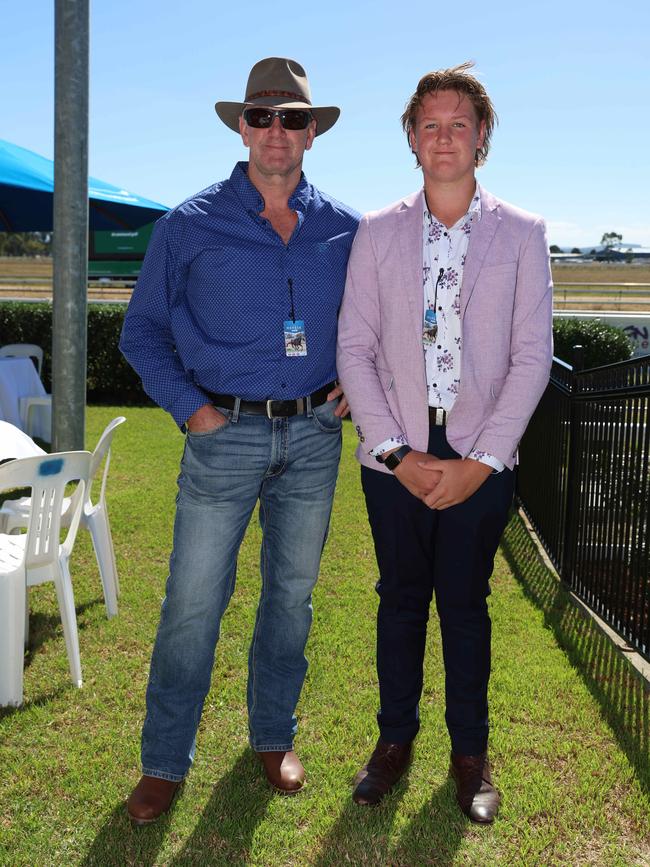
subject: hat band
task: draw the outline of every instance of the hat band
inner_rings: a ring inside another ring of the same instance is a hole
[[[288,91],[272,90],[264,90],[246,96],[245,101],[250,102],[255,99],[275,96],[291,98],[297,100],[307,103],[311,105],[311,102],[304,95]]]

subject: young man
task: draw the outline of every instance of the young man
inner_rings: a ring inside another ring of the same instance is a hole
[[[434,592],[441,626],[446,682],[446,721],[451,740],[451,767],[461,808],[475,822],[492,822],[500,799],[492,783],[487,753],[488,731],[487,689],[490,670],[490,621],[486,602],[493,560],[511,504],[517,445],[547,383],[552,356],[551,306],[552,290],[544,221],[495,198],[476,183],[475,168],[485,160],[496,117],[489,97],[467,64],[423,76],[401,119],[410,146],[423,173],[424,189],[363,219],[353,246],[339,325],[338,368],[360,441],[357,453],[380,573],[377,648],[380,700],[378,745],[357,779],[353,799],[360,804],[377,804],[406,770],[419,726],[418,712],[429,605]]]
[[[295,709],[307,669],[304,651],[311,622],[311,599],[328,527],[341,447],[341,418],[348,408],[336,384],[335,351],[337,320],[349,252],[359,215],[309,184],[301,171],[304,153],[339,117],[338,107],[312,107],[308,81],[302,65],[285,58],[266,58],[252,67],[243,102],[217,102],[219,119],[240,135],[251,156],[249,163],[238,163],[229,179],[211,186],[171,211],[157,223],[126,318],[121,347],[151,397],[169,412],[187,435],[180,476],[170,573],[151,665],[142,742],[143,775],[126,805],[133,823],[148,824],[167,811],[193,759],[196,733],[211,676],[221,619],[234,588],[238,549],[258,499],[263,535],[261,558],[262,589],[249,656],[248,709],[251,746],[259,755],[269,782],[282,792],[296,792],[304,782],[304,770],[292,747],[296,728]]]

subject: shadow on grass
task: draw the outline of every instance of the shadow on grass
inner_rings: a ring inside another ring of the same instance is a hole
[[[350,798],[339,817],[323,841],[318,856],[314,862],[314,867],[340,867],[343,863],[357,866],[368,865],[375,867],[392,863],[390,860],[383,860],[389,849],[389,839],[396,811],[408,785],[408,776],[398,784],[390,795],[386,796],[379,807],[362,807],[355,804]]]
[[[61,618],[59,614],[47,614],[40,612],[30,612],[28,646],[25,656],[25,668],[29,667],[34,656],[40,647],[49,641],[62,636]],[[83,632],[87,625],[80,616],[88,609],[103,603],[103,598],[99,597],[80,605],[76,606],[77,626],[78,632]]]
[[[645,795],[650,794],[650,689],[636,671],[595,624],[572,600],[569,594],[544,563],[521,518],[515,514],[506,529],[502,542],[502,551],[513,573],[523,588],[526,595],[544,613],[546,626],[552,629],[557,642],[579,673],[593,697],[598,701],[603,716],[634,769]]]
[[[61,629],[61,621],[59,616],[37,612],[30,615],[28,647],[24,657],[24,670],[28,669],[40,647],[50,641],[61,638],[62,654],[66,653],[62,635],[56,635]],[[18,712],[23,712],[27,709],[45,705],[64,693],[68,687],[75,688],[68,679],[68,685],[59,687],[43,693],[17,707],[0,707],[0,721]],[[103,599],[98,599],[76,607],[77,617],[87,609],[103,602]],[[78,631],[82,632],[86,625],[78,620]]]
[[[126,865],[138,865],[138,867],[151,867],[156,861],[158,853],[173,817],[173,809],[150,826],[136,827],[132,826],[126,812],[125,802],[121,802],[113,811],[95,838],[90,849],[81,863],[82,867],[122,867]]]
[[[234,867],[248,864],[252,839],[256,828],[264,816],[269,801],[274,795],[271,789],[261,782],[259,763],[248,748],[239,757],[229,772],[217,782],[203,811],[196,823],[181,852],[163,863],[177,867],[184,865],[228,865]],[[190,787],[183,787],[170,812],[149,826],[133,827],[128,819],[124,803],[120,803],[113,811],[95,838],[90,849],[82,862],[82,867],[106,867],[130,865],[149,867],[156,863],[166,835],[174,835],[174,826],[193,821],[184,800],[191,797]],[[178,811],[176,823],[174,817]]]
[[[253,752],[245,748],[231,769],[215,786],[209,800],[181,852],[168,863],[174,867],[186,867],[190,865],[245,865],[249,863],[250,850],[255,830],[264,817],[269,801],[276,796],[261,775],[260,764]]]
[[[68,679],[68,683],[64,686],[60,686],[47,692],[45,692],[17,707],[10,706],[0,708],[0,721],[17,713],[22,713],[28,708],[34,708],[47,705],[62,695],[69,690],[77,689]],[[0,744],[5,740],[0,737]],[[11,736],[8,733],[7,737]]]
[[[388,861],[391,865],[407,867],[417,864],[430,864],[439,867],[451,867],[455,862],[455,857],[465,833],[470,826],[470,822],[460,812],[455,799],[455,785],[448,779],[433,794],[429,802],[424,805],[402,834]]]

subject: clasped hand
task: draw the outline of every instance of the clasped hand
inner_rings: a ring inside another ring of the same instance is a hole
[[[442,510],[465,501],[479,488],[492,471],[490,466],[469,458],[441,460],[430,454],[412,450],[393,472],[399,481],[412,493],[432,509]]]

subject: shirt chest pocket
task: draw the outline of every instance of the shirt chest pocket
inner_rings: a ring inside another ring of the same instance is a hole
[[[300,251],[299,261],[300,269],[305,272],[312,285],[322,287],[321,296],[323,303],[333,305],[338,309],[341,303],[349,253],[349,243],[342,237],[312,243],[307,245],[304,250]]]

